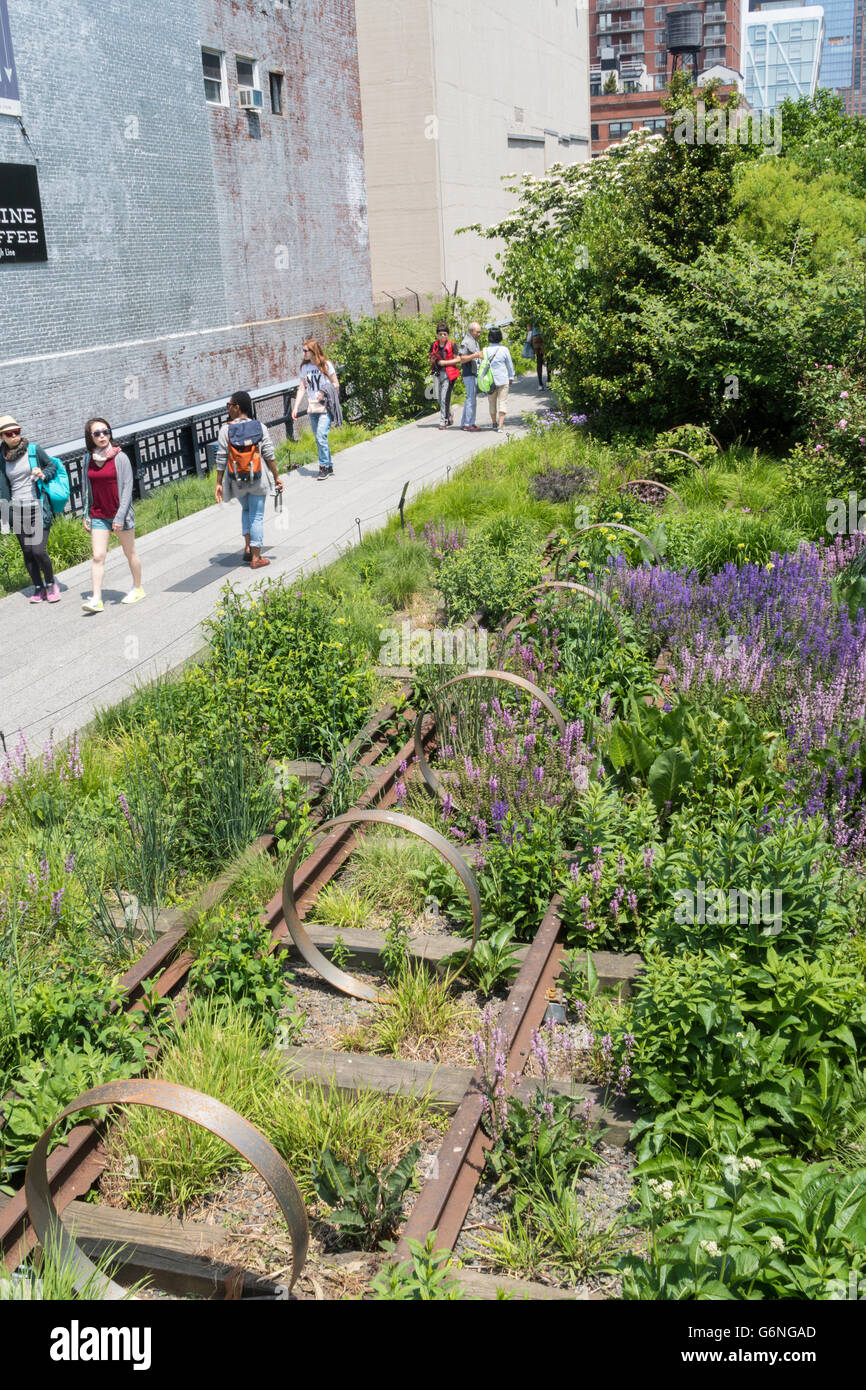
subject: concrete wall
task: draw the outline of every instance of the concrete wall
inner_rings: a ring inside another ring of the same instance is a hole
[[[0,267],[6,313],[0,348],[0,409],[16,412],[32,436],[56,443],[79,435],[86,416],[97,411],[120,423],[294,375],[302,336],[323,326],[326,310],[366,310],[371,302],[353,0],[198,0],[198,4],[153,0],[132,8],[126,0],[68,0],[60,13],[33,0],[8,0],[27,140],[15,119],[0,116],[0,162],[37,163],[49,256],[47,264]],[[264,114],[252,117],[238,108],[234,53],[259,59],[265,93]],[[230,108],[209,107],[204,100],[200,45],[227,52]],[[267,95],[267,71],[284,70],[285,118],[271,115]]]
[[[438,145],[434,138],[436,101],[434,95],[429,0],[356,0],[367,188],[371,226],[371,255],[373,290],[378,303],[385,291],[399,298],[410,288],[422,296],[440,287],[443,270],[442,224],[436,194],[438,182]]]
[[[589,155],[588,13],[578,0],[487,0],[481,5],[459,0],[356,0],[374,293],[402,293],[405,286],[424,292],[441,291],[442,280],[470,299],[481,293],[494,302],[485,269],[496,247],[473,234],[456,236],[458,227],[495,221],[507,212],[514,201],[503,187],[500,176],[514,172],[542,173],[555,162],[572,163]],[[583,142],[559,142],[572,135],[583,136]]]

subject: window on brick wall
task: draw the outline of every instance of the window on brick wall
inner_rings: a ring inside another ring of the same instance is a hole
[[[225,62],[224,55],[217,51],[202,49],[202,67],[206,100],[208,104],[219,105],[228,105],[225,75]]]
[[[236,64],[237,80],[240,87],[259,89],[258,72],[258,63],[252,59],[236,56]]]
[[[283,96],[283,74],[278,72],[271,72],[269,75],[269,88],[271,108],[272,114],[280,116],[284,115]]]
[[[609,122],[609,138],[612,140],[622,138],[632,130],[632,121]]]

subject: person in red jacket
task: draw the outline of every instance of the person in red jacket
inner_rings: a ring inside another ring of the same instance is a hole
[[[437,327],[437,337],[430,350],[430,363],[441,414],[440,430],[444,430],[453,423],[450,406],[453,386],[460,374],[460,368],[454,361],[457,355],[457,349],[449,334],[448,326],[441,322]],[[449,365],[444,365],[445,360],[449,360]]]

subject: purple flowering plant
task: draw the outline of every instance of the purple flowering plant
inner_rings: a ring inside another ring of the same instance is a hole
[[[482,1126],[493,1142],[485,1157],[485,1170],[495,1184],[494,1190],[507,1186],[516,1192],[516,1206],[521,1208],[534,1190],[549,1191],[558,1182],[573,1182],[583,1168],[600,1160],[592,1147],[592,1101],[576,1104],[574,1096],[553,1088],[556,1079],[570,1080],[574,1072],[575,1047],[569,1031],[551,1022],[533,1031],[531,1039],[531,1070],[535,1076],[531,1090],[518,1086],[518,1076],[508,1073],[505,1032],[498,1026],[492,1006],[488,1005],[482,1016],[481,1031],[472,1038],[483,1105]]]

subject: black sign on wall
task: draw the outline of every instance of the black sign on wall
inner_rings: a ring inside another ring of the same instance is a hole
[[[4,163],[0,165],[0,266],[44,261],[48,259],[36,166]]]

